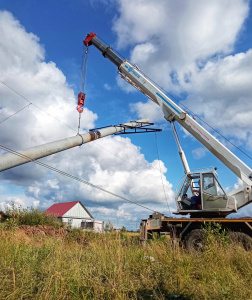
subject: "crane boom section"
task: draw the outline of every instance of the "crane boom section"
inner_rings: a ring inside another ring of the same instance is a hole
[[[135,86],[152,100],[160,106],[164,114],[165,119],[169,121],[177,121],[182,126],[191,134],[222,162],[235,174],[247,184],[250,185],[252,184],[250,177],[252,174],[252,170],[228,149],[223,144],[218,141],[218,139],[211,134],[205,129],[193,118],[175,103],[166,95],[137,68],[127,61],[124,61],[122,65],[119,68],[120,72],[122,73],[133,82]]]
[[[159,87],[142,73],[137,67],[126,60],[122,60],[111,48],[106,46],[93,34],[93,38],[89,38],[88,43],[84,41],[84,45],[94,45],[98,50],[102,52],[103,56],[109,59],[112,63],[118,67],[119,72],[123,78],[161,107],[165,118],[169,121],[176,121],[191,134],[234,173],[245,183],[250,186],[252,185],[252,169],[250,168],[237,157],[204,128],[193,118],[161,91]]]

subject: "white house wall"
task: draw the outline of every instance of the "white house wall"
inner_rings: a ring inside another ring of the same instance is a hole
[[[99,232],[104,232],[104,222],[102,221],[94,221],[94,231]]]
[[[62,218],[76,218],[87,219],[91,219],[90,216],[82,206],[80,203],[77,203],[77,204],[73,206],[70,210],[63,215]]]
[[[62,218],[62,222],[65,223],[71,224],[72,227],[77,228],[81,228],[81,223],[84,222],[89,222],[93,221],[90,219],[78,218],[80,219],[68,218]]]

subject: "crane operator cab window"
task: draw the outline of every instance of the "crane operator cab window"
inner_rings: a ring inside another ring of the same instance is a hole
[[[202,192],[209,195],[214,196],[218,196],[223,197],[225,194],[222,188],[218,182],[215,177],[212,173],[205,173],[207,174],[203,174],[203,188]]]
[[[202,205],[201,204],[201,190],[200,173],[195,173],[193,174],[188,174],[185,178],[179,190],[177,197],[179,208],[183,210],[197,210],[201,209]]]
[[[216,210],[221,209],[225,209],[227,204],[227,198],[226,194],[213,173],[206,173],[201,177],[203,178],[202,191],[202,201],[204,209],[214,209]]]
[[[184,210],[193,210],[218,209],[226,207],[226,201],[227,197],[223,189],[220,185],[214,173],[210,172],[204,172],[200,173],[195,173],[187,174],[180,188],[176,198],[179,209]]]

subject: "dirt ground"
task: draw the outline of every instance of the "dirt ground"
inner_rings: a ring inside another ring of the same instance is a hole
[[[66,230],[63,228],[56,229],[52,226],[45,226],[41,225],[33,226],[26,225],[23,225],[19,226],[15,233],[15,240],[18,241],[23,240],[27,244],[31,242],[31,238],[37,237],[40,240],[44,238],[50,237],[54,237],[62,239],[66,236]]]

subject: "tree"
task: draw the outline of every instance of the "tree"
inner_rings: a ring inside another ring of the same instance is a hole
[[[113,231],[113,225],[110,221],[109,219],[105,226],[105,231],[109,231],[109,232]]]
[[[122,232],[126,232],[127,231],[125,226],[122,226],[121,231]]]

